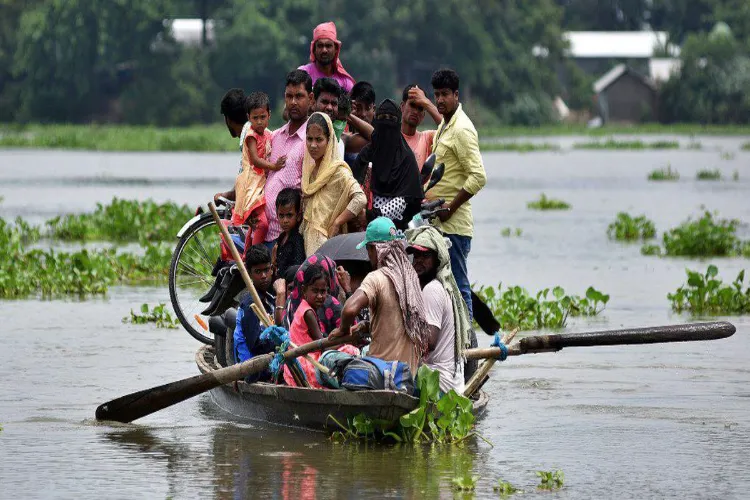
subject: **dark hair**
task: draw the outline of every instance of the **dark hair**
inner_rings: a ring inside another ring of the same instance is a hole
[[[243,124],[247,121],[246,102],[245,92],[239,88],[231,88],[222,98],[220,106],[221,114],[230,120],[238,124]]]
[[[324,279],[328,284],[328,277],[324,269],[321,265],[316,263],[308,266],[304,271],[303,276],[303,286],[309,286],[319,279]]]
[[[409,98],[409,91],[413,88],[417,87],[417,84],[412,83],[405,86],[402,93],[402,102],[407,102]]]
[[[294,70],[287,74],[286,78],[286,82],[285,86],[297,86],[303,83],[305,88],[308,93],[312,92],[313,85],[312,80],[309,74],[303,70],[298,69]]]
[[[254,266],[271,263],[271,255],[267,247],[263,244],[258,244],[250,247],[245,253],[245,264],[248,270]]]
[[[351,93],[351,100],[361,102],[368,105],[373,105],[376,100],[376,95],[373,86],[369,82],[365,81],[360,81],[355,84],[352,88]]]
[[[265,108],[270,114],[270,103],[268,95],[263,92],[253,92],[247,97],[246,102],[246,110],[247,114],[249,114],[255,109]]]
[[[275,204],[276,208],[290,205],[294,205],[297,212],[301,211],[300,210],[301,204],[301,193],[299,189],[289,188],[283,188],[277,196]]]
[[[342,92],[342,93],[338,98],[338,112],[346,116],[351,113],[352,106],[352,102],[349,96],[346,92]]]
[[[309,128],[310,125],[316,125],[321,127],[326,138],[330,140],[330,132],[327,121],[326,121],[324,116],[321,112],[317,112],[312,114],[308,120],[307,127]]]
[[[315,83],[313,87],[313,93],[316,101],[319,97],[322,92],[334,94],[336,97],[340,97],[343,91],[340,85],[334,79],[325,77],[323,78],[319,78]]]
[[[434,89],[449,89],[455,92],[459,90],[459,76],[453,69],[440,69],[433,73],[431,83]]]

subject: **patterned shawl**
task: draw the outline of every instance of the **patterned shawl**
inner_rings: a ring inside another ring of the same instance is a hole
[[[336,297],[339,295],[340,289],[335,273],[336,265],[333,260],[321,254],[313,254],[296,270],[293,287],[287,299],[284,315],[283,325],[288,331],[291,326],[295,313],[303,299],[302,288],[305,269],[314,264],[319,264],[327,274],[329,282],[329,293],[322,307],[316,310],[320,328],[324,338],[340,325],[341,319],[342,305]]]
[[[377,255],[378,267],[392,283],[396,291],[407,334],[418,349],[422,358],[428,350],[429,328],[426,318],[423,297],[419,279],[405,252],[404,240],[400,239],[387,242],[378,242],[374,243]]]

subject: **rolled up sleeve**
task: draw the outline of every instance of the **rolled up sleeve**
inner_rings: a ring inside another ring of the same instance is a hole
[[[486,173],[483,164],[481,154],[479,148],[478,137],[475,131],[470,129],[461,129],[456,135],[456,151],[459,163],[465,169],[467,176],[463,189],[472,195],[474,195],[482,189],[486,183]]]
[[[367,205],[367,198],[358,183],[354,183],[354,184],[350,190],[350,200],[347,206],[347,210],[353,214],[358,215],[361,211],[365,209]]]

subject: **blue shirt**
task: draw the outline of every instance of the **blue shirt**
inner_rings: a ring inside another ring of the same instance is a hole
[[[234,341],[235,359],[240,363],[258,355],[273,352],[275,349],[272,343],[259,340],[260,335],[265,328],[250,307],[250,305],[253,301],[252,296],[248,295],[240,304],[237,315],[236,324],[233,336]],[[275,304],[273,295],[267,292],[259,292],[260,297],[267,312],[273,317],[274,307]]]

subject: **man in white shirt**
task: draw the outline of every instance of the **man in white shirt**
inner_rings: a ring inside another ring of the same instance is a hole
[[[407,252],[413,255],[413,266],[419,278],[424,301],[425,313],[430,332],[429,352],[423,361],[426,366],[439,372],[440,376],[440,390],[445,393],[454,390],[461,395],[464,390],[464,350],[469,346],[471,326],[466,305],[463,300],[450,268],[449,244],[440,232],[433,227],[427,226],[406,232],[410,243]]]

